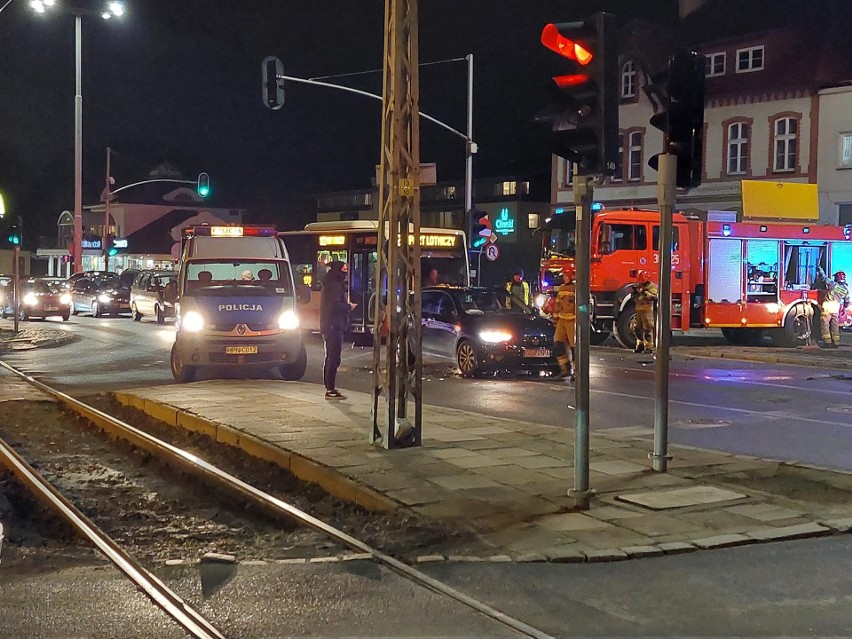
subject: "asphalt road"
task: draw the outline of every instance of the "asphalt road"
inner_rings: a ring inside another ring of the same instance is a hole
[[[845,371],[794,366],[675,356],[671,363],[670,432],[671,442],[750,455],[804,462],[830,468],[852,470],[852,375]],[[79,340],[57,349],[39,349],[8,354],[6,360],[43,380],[77,394],[173,382],[168,367],[169,350],[174,338],[174,327],[147,321],[136,323],[127,318],[93,318],[78,315],[60,326],[77,334]],[[555,425],[573,423],[573,389],[563,383],[534,379],[462,379],[453,373],[452,361],[429,357],[425,358],[424,401],[481,413]],[[654,413],[654,361],[648,356],[636,355],[614,347],[597,347],[591,352],[591,429],[629,429],[651,438]],[[370,392],[372,349],[346,349],[339,378],[339,388]],[[304,381],[321,383],[322,345],[317,335],[308,338],[309,368]]]
[[[852,538],[847,536],[735,548],[605,564],[430,564],[426,571],[457,589],[555,637],[586,636],[848,636],[852,623],[852,583],[847,558],[852,555]],[[240,565],[215,587],[204,588],[198,567],[159,568],[158,575],[188,603],[198,607],[228,638],[243,639],[289,636],[339,637],[365,636],[516,637],[508,628],[458,603],[414,585],[370,561],[349,561],[341,563]],[[58,570],[53,567],[0,581],[0,638],[63,639],[70,637],[180,637],[184,635],[113,569],[86,565]]]

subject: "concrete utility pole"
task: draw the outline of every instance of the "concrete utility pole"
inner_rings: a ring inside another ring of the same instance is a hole
[[[374,335],[372,423],[371,441],[388,449],[420,444],[422,412],[421,276],[420,251],[420,188],[418,29],[417,0],[385,0],[382,134],[379,184],[378,233]],[[408,403],[410,397],[414,402],[414,419],[411,423]]]

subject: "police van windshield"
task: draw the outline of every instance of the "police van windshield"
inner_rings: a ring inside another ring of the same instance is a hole
[[[216,260],[193,260],[185,263],[184,274],[184,290],[187,295],[203,290],[206,294],[225,287],[232,293],[236,290],[241,290],[256,294],[267,294],[287,295],[292,293],[289,262],[277,260],[239,259],[226,261]]]

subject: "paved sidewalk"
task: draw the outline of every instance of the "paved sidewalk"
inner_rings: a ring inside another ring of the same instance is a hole
[[[422,447],[389,451],[368,444],[370,399],[366,394],[347,391],[348,401],[327,402],[319,385],[267,380],[216,380],[184,385],[143,388],[115,394],[119,401],[179,427],[200,432],[285,466],[302,479],[319,483],[331,493],[374,509],[407,508],[425,516],[470,527],[492,548],[491,559],[539,561],[602,561],[850,531],[852,524],[852,475],[730,454],[672,446],[673,460],[668,474],[653,473],[648,466],[648,428],[630,425],[591,434],[591,486],[597,493],[588,512],[571,512],[567,491],[572,486],[573,430],[498,418],[442,407],[424,406],[424,442]]]
[[[673,355],[678,355],[686,357],[700,357],[719,358],[775,364],[787,364],[832,369],[852,369],[852,348],[847,337],[841,347],[837,349],[822,349],[817,346],[793,348],[784,348],[763,346],[751,347],[728,345],[698,346],[674,346],[671,351]]]

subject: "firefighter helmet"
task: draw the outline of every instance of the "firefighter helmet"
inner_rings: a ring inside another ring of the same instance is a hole
[[[846,279],[846,275],[844,271],[839,271],[834,274],[834,278],[836,282],[841,283],[845,283]]]
[[[650,277],[648,272],[644,270],[640,270],[637,274],[637,281],[640,283],[647,283],[650,281]]]

